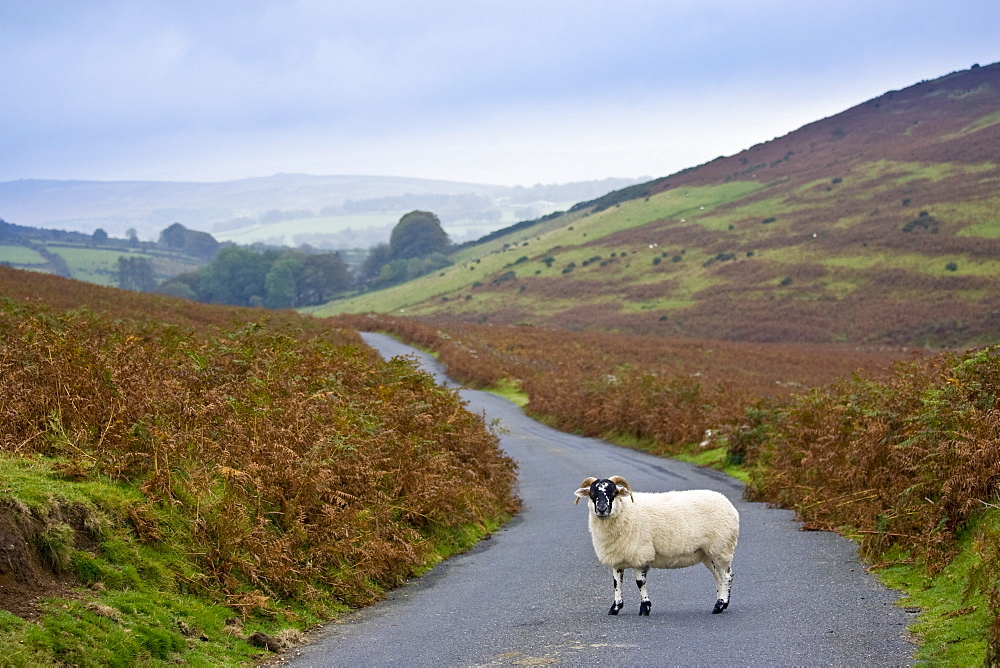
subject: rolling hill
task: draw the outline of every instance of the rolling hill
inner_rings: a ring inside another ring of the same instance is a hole
[[[120,238],[133,228],[142,239],[156,239],[160,230],[177,221],[192,229],[211,233],[217,240],[245,244],[260,242],[278,246],[308,245],[337,250],[370,246],[387,240],[392,227],[403,214],[414,209],[436,210],[454,240],[475,238],[521,219],[545,214],[635,182],[630,178],[566,184],[516,187],[400,177],[337,175],[278,174],[273,176],[212,183],[178,182],[124,182],[23,180],[0,183],[0,218],[19,225],[91,233],[97,228]]]
[[[390,289],[315,308],[316,315],[373,311],[470,321],[762,342],[860,342],[898,345],[961,346],[994,341],[1000,328],[1000,71],[999,63],[954,73],[881,96],[739,153],[579,204],[565,214],[519,225],[457,252],[449,269]]]

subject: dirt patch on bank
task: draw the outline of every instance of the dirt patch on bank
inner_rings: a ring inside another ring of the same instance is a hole
[[[73,590],[79,583],[73,575],[57,573],[43,557],[39,545],[39,537],[44,528],[44,523],[33,517],[30,513],[6,503],[0,503],[0,608],[26,619],[34,619],[39,615],[38,604],[42,599],[50,597],[69,597],[73,595]]]

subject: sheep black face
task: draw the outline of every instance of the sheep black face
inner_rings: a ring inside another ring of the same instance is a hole
[[[605,479],[587,478],[576,492],[577,500],[573,503],[577,503],[582,498],[589,498],[592,503],[595,515],[602,520],[612,516],[615,498],[625,493],[631,498],[631,491],[627,483],[619,475],[611,478]]]

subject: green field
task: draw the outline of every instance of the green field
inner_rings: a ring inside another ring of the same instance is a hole
[[[4,244],[0,244],[0,262],[9,263],[13,265],[27,265],[44,264],[46,261],[38,252],[25,246]]]
[[[114,273],[117,269],[119,258],[135,255],[135,253],[107,249],[63,246],[64,245],[54,245],[49,247],[50,251],[61,256],[69,266],[73,278],[102,285],[115,286]]]
[[[143,257],[152,261],[155,277],[160,280],[202,267],[206,262],[176,252],[100,247],[62,243],[37,243],[44,247],[44,251],[60,257],[64,260],[69,270],[71,278],[106,286],[116,286],[115,275],[120,257]],[[40,252],[26,245],[0,244],[0,262],[22,269],[32,269],[59,273]]]

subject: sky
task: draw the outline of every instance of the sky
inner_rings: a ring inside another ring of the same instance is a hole
[[[0,179],[223,181],[285,173],[404,176],[513,186],[666,175],[769,140],[887,92],[955,71],[1000,61],[1000,0],[991,0],[249,0],[0,0]]]

